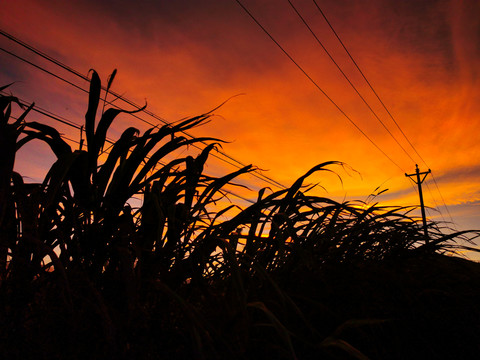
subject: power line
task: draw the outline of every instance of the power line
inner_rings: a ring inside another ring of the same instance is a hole
[[[432,179],[442,200],[445,208],[451,221],[454,226],[454,228],[456,228],[452,217],[448,207],[447,206],[444,198],[442,193],[441,192],[436,180],[435,175],[434,177],[432,172]]]
[[[265,33],[290,60],[308,79],[327,99],[331,103],[336,107],[339,112],[370,142],[391,162],[404,173],[406,172],[390,157],[358,126],[340,107],[318,84],[293,58],[278,42],[266,29],[253,15],[242,3],[240,0],[235,0],[242,8],[251,18]]]
[[[37,65],[30,61],[24,58],[5,49],[0,47],[0,50],[36,68],[68,84],[84,92],[88,92],[88,91],[70,81],[55,74],[38,65]]]
[[[289,4],[300,19],[315,39],[316,41],[328,56],[349,84],[354,90],[377,120],[379,121],[384,128],[408,157],[415,163],[415,161],[412,157],[392,133],[361,94],[337,62],[330,53],[308,23],[295,6],[290,0],[287,0]],[[378,94],[368,80],[355,61],[338,35],[335,31],[323,12],[319,9],[324,18],[351,59],[362,76],[376,96],[379,101],[395,123],[397,127],[410,145],[428,168],[428,166],[425,161],[420,155],[406,136],[406,135],[395,120],[393,116],[381,99],[380,99]],[[427,183],[427,188],[435,205],[444,221],[445,221],[438,205]],[[437,185],[437,190],[442,198],[443,200],[443,197]],[[449,211],[444,200],[444,206],[449,213]],[[453,224],[453,222],[451,215],[450,218]]]
[[[35,105],[32,110],[55,121],[57,121],[76,129],[81,131],[82,127],[81,126],[61,116],[55,114],[47,110],[40,108]],[[226,189],[222,189],[221,191],[245,201],[255,205],[255,201],[244,197],[238,194]],[[80,145],[80,141],[75,140],[68,137],[63,134],[58,134],[61,138]],[[18,100],[21,105],[29,107],[32,104],[25,101],[17,97]],[[106,142],[110,144],[110,148],[115,145],[115,141],[106,137]],[[158,161],[155,165],[152,171],[156,171],[158,164],[163,166],[167,165],[160,161]],[[102,153],[110,154],[107,147]],[[5,91],[0,91],[0,93],[5,94]],[[151,158],[147,155],[146,158],[148,160]],[[13,115],[12,118],[16,120],[16,119]]]
[[[406,172],[396,163],[361,130],[353,121],[319,86],[293,58],[273,37],[266,29],[240,1],[235,0],[252,19],[294,64],[341,113],[385,156],[404,173]],[[321,42],[308,24],[293,5],[290,0],[287,0],[300,18],[310,31],[317,41],[337,67],[377,119],[410,159],[415,162],[412,157],[400,143],[376,114],[371,107],[361,95]],[[409,144],[422,161],[428,166],[401,128],[393,116],[379,96],[349,52],[318,5],[314,0],[316,6],[327,22],[339,41],[342,45],[354,64],[377,98],[396,125]],[[442,198],[445,207],[448,213],[450,213],[438,186],[436,185],[438,191]],[[435,184],[436,182],[432,174]],[[450,219],[454,222],[450,215]]]
[[[291,1],[287,0],[290,5],[294,11],[315,39],[319,45],[325,52],[346,80],[370,111],[376,119],[384,128],[397,144],[410,159],[415,163],[415,161],[411,156],[392,133],[361,94],[355,86],[324,45],[310,26]]]
[[[5,49],[0,47],[0,51],[2,51],[14,57],[19,60],[24,62],[49,75],[54,77],[59,80],[68,84],[83,92],[88,94],[89,91],[68,80],[63,77],[56,74],[48,70],[43,67],[32,62],[20,56]],[[134,114],[130,113],[130,115],[147,124],[151,126],[155,126],[156,125]],[[111,102],[106,102],[106,104],[110,105],[118,109],[122,109],[116,105]]]
[[[26,43],[7,33],[0,29],[0,34],[36,54],[86,81],[90,81],[88,77],[41,51]],[[167,125],[170,125],[174,123],[169,123],[164,119],[132,101],[113,91],[109,90],[112,95],[133,107],[140,110]],[[4,49],[0,48],[0,49],[9,54],[69,84],[80,90],[88,93],[88,91],[57,75],[27,60]],[[216,149],[217,153],[230,160],[227,160],[214,153],[210,154],[214,157],[226,163],[239,169],[247,165],[220,150]],[[286,186],[260,172],[257,168],[251,175],[271,185],[284,189],[286,189]],[[136,118],[152,126],[156,126],[154,124],[143,119],[134,114],[129,114]],[[190,138],[194,138],[194,136],[184,131],[181,132]],[[194,148],[201,149],[198,145],[193,144]],[[106,87],[102,86],[102,89],[106,91]],[[120,108],[117,106],[112,104],[113,107]],[[202,141],[205,146],[206,144]]]
[[[441,211],[440,212],[440,208],[435,199],[429,186],[428,181],[425,181],[425,185],[427,186],[427,189],[433,202],[435,207],[438,211],[444,223],[446,222],[446,221]]]
[[[312,0],[320,13],[330,28],[341,45],[365,81],[378,100],[389,116],[393,121],[406,140],[415,152],[424,163],[425,162],[414,146],[410,141],[397,122],[380,97],[366,77],[364,73],[359,66],[337,33],[316,1],[317,0]]]
[[[30,110],[39,113],[54,120],[63,124],[79,130],[81,129],[81,126],[72,121],[69,120],[61,116],[53,114],[53,113],[36,105]],[[21,98],[15,97],[22,106],[28,107],[33,103],[29,103]],[[3,91],[0,91],[1,94],[7,95],[7,92]]]
[[[345,51],[348,56],[363,78],[371,90],[387,113],[403,136],[408,143],[417,155],[427,168],[430,168],[424,159],[420,154],[404,132],[394,117],[373,87],[362,70],[361,69],[334,28],[318,4],[316,0],[313,0],[313,2],[320,13],[335,36]],[[450,214],[450,212],[434,176],[432,172],[431,174],[433,180],[439,194],[442,199],[443,204],[449,215],[450,219],[453,224],[453,219]]]

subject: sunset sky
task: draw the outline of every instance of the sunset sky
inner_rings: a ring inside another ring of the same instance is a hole
[[[290,0],[374,111],[413,159],[409,158],[354,91],[294,11],[287,0],[242,0],[243,4],[349,118],[394,161],[387,158],[322,94],[234,0],[106,1],[17,0],[1,2],[0,29],[27,43],[86,75],[91,67],[96,69],[104,82],[113,69],[119,69],[112,89],[141,105],[147,100],[149,110],[169,122],[207,112],[233,96],[228,102],[214,112],[215,116],[209,124],[191,132],[225,139],[224,151],[245,164],[251,163],[265,170],[264,174],[287,186],[317,163],[333,160],[345,162],[350,168],[334,167],[344,182],[330,174],[318,174],[311,179],[327,189],[321,194],[339,199],[365,199],[378,187],[389,190],[375,200],[385,204],[418,205],[418,194],[403,172],[413,173],[417,162],[422,171],[431,168],[440,192],[429,174],[424,189],[429,218],[450,220],[444,201],[458,229],[480,229],[480,2],[473,0],[317,0],[318,4],[405,134],[426,163],[420,159],[371,91],[335,37],[312,0]],[[86,110],[87,95],[0,50],[0,85],[16,81],[9,89],[14,95],[81,124]],[[33,179],[41,178],[53,159],[47,148],[38,144],[21,151],[16,169]],[[87,89],[88,84],[0,35],[0,47],[43,67]],[[147,127],[133,118],[124,115],[116,122],[112,138],[128,126]],[[221,174],[235,169],[213,158],[206,172]],[[251,177],[241,180],[255,190],[268,185]],[[79,134],[71,129],[52,123],[69,137],[78,140]],[[29,120],[52,122],[33,113]]]

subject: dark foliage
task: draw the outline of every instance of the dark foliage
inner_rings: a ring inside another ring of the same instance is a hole
[[[254,359],[340,359],[471,358],[480,352],[480,265],[451,255],[462,247],[454,241],[472,239],[476,232],[444,234],[436,223],[429,223],[430,241],[426,243],[419,225],[409,214],[413,208],[389,208],[361,203],[341,203],[314,195],[304,183],[311,174],[342,164],[330,161],[314,167],[289,188],[275,192],[260,190],[256,203],[242,210],[235,206],[220,207],[219,202],[227,196],[226,187],[240,175],[254,170],[250,165],[223,177],[209,177],[203,170],[208,157],[220,141],[208,138],[188,138],[183,132],[209,121],[209,113],[173,125],[150,129],[141,134],[136,128],[127,128],[106,154],[107,132],[116,116],[127,111],[110,108],[97,115],[102,89],[98,75],[93,70],[85,128],[87,146],[74,151],[53,127],[25,120],[30,107],[17,120],[9,122],[12,105],[19,102],[12,96],[0,96],[0,169],[0,352],[5,359]],[[26,184],[20,174],[13,172],[16,150],[31,140],[47,142],[57,158],[42,184]],[[208,143],[198,155],[176,158],[171,154],[192,144]],[[137,209],[130,200],[139,193],[143,200]],[[116,73],[112,74],[105,90],[107,94]]]

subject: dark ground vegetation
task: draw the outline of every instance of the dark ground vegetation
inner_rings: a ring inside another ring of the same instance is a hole
[[[115,108],[98,111],[102,105],[100,78],[92,71],[88,109],[85,118],[86,144],[73,151],[54,128],[28,121],[29,108],[17,119],[10,119],[11,108],[17,104],[15,96],[0,96],[0,170],[0,357],[6,359],[400,359],[476,359],[480,350],[480,265],[453,255],[462,248],[456,241],[474,238],[476,233],[444,233],[437,223],[429,223],[430,242],[426,243],[418,223],[408,215],[412,209],[342,203],[313,195],[305,185],[312,173],[329,170],[336,162],[319,164],[297,180],[290,188],[273,192],[267,189],[260,191],[256,203],[246,208],[216,206],[219,200],[227,195],[223,188],[241,174],[255,170],[249,166],[222,177],[210,177],[202,170],[209,154],[220,142],[215,139],[186,137],[184,132],[209,120],[209,113],[173,125],[150,129],[141,134],[134,128],[126,129],[105,155],[107,131],[115,117],[123,111]],[[42,183],[25,183],[20,173],[12,172],[16,151],[28,141],[45,141],[58,158]],[[196,157],[172,158],[172,152],[196,143],[205,148]],[[144,197],[138,209],[127,202],[138,193]]]

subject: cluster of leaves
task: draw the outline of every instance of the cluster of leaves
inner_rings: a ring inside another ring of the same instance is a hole
[[[135,128],[127,128],[106,155],[104,151],[109,127],[117,116],[128,111],[109,107],[96,122],[102,87],[99,77],[93,70],[87,112],[85,118],[86,149],[73,150],[53,127],[25,120],[31,106],[15,122],[9,122],[12,104],[19,102],[12,96],[0,96],[0,165],[2,176],[0,186],[0,331],[0,350],[6,357],[39,358],[179,358],[307,358],[312,354],[329,358],[366,358],[361,342],[355,346],[342,335],[346,329],[384,326],[385,320],[378,311],[333,315],[336,304],[327,305],[332,298],[344,299],[341,289],[332,293],[336,278],[371,264],[396,264],[412,257],[423,258],[454,248],[450,240],[466,235],[462,233],[444,235],[434,224],[430,224],[430,241],[426,243],[418,224],[408,215],[412,208],[387,208],[359,203],[339,203],[327,198],[310,195],[304,184],[309,175],[340,163],[328,162],[314,167],[287,189],[273,192],[263,188],[254,204],[238,211],[227,220],[219,220],[235,206],[218,208],[218,201],[226,196],[224,188],[240,175],[254,170],[250,165],[222,177],[207,176],[203,170],[209,154],[219,143],[218,139],[185,137],[184,132],[209,120],[208,113],[172,125],[149,129],[142,134]],[[57,158],[42,184],[28,184],[13,170],[16,151],[34,138],[48,143]],[[196,143],[207,144],[197,157],[171,157],[175,151]],[[143,199],[139,208],[133,208],[129,201],[139,193]],[[379,355],[383,346],[377,344],[367,349],[372,355]],[[114,78],[114,72],[105,89],[107,94]],[[368,320],[351,321],[360,314]]]

